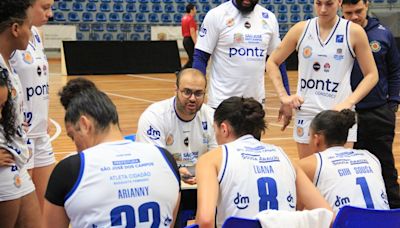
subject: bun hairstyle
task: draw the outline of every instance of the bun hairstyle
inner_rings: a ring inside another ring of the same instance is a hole
[[[339,112],[332,110],[326,110],[321,112],[315,116],[311,123],[310,128],[315,133],[323,134],[324,135],[327,146],[338,145],[343,145],[347,142],[348,132],[351,127],[356,123],[356,113],[348,109],[345,109]]]
[[[60,101],[64,108],[65,109],[67,109],[72,99],[77,96],[84,91],[89,89],[93,89],[97,90],[96,86],[93,82],[86,79],[80,77],[75,79],[68,81],[66,85],[60,90],[58,94],[60,97]]]
[[[244,135],[249,134],[253,135],[255,138],[260,139],[262,134],[265,130],[266,126],[266,121],[264,120],[265,114],[263,107],[259,102],[252,98],[234,97],[230,97],[222,102],[215,111],[214,116],[214,121],[219,127],[223,121],[228,121],[232,127],[236,136],[240,137]]]

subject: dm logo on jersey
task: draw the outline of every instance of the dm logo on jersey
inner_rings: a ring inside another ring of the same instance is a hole
[[[329,72],[330,70],[330,64],[329,63],[325,63],[324,66],[324,72]]]
[[[14,185],[18,188],[20,188],[22,183],[22,181],[19,175],[17,173],[14,177]]]
[[[336,35],[336,43],[343,43],[344,37],[343,35]]]
[[[199,35],[200,37],[204,37],[207,33],[207,30],[204,26],[203,28],[203,24],[199,31]]]
[[[381,49],[381,44],[377,41],[372,41],[371,40],[370,45],[372,52],[376,53],[380,51]]]
[[[251,27],[251,25],[247,20],[244,25],[245,28],[250,29]]]
[[[237,196],[234,199],[234,203],[238,209],[242,210],[247,208],[250,202],[249,197],[247,196],[243,196],[238,193],[237,192]]]
[[[202,121],[202,126],[204,131],[205,129],[205,132],[208,128],[208,124],[207,121]]]
[[[23,61],[28,64],[32,64],[34,60],[30,52],[29,51],[25,51],[22,55]]]
[[[166,145],[169,146],[173,144],[174,142],[174,138],[172,134],[168,134],[166,138]]]
[[[235,33],[234,36],[234,43],[242,43],[244,40],[244,35],[240,33]]]
[[[312,56],[312,48],[310,46],[306,46],[305,48],[304,46],[303,52],[303,56],[304,58],[308,58]]]
[[[319,62],[315,62],[313,65],[313,68],[315,71],[319,71],[321,67]]]
[[[233,18],[229,18],[226,23],[226,26],[231,27],[234,25],[234,19]]]
[[[149,128],[146,132],[150,139],[155,140],[161,139],[160,138],[161,134],[160,131],[157,130],[152,128],[151,124]]]
[[[266,19],[270,18],[269,17],[268,13],[266,12],[262,12],[262,17]]]

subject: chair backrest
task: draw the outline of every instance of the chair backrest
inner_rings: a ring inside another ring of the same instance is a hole
[[[222,228],[240,228],[244,227],[249,228],[261,228],[261,225],[259,221],[255,219],[251,219],[236,217],[232,216],[225,220],[222,226]]]
[[[376,227],[380,228],[389,227],[400,227],[400,209],[384,210],[371,209],[361,208],[350,206],[345,206],[340,209],[333,224],[333,228],[341,228],[356,227],[369,228]]]

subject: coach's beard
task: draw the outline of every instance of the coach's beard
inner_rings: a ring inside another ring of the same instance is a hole
[[[240,12],[246,14],[247,14],[253,11],[255,7],[259,1],[260,0],[249,0],[250,4],[251,5],[244,6],[243,4],[243,0],[234,0],[236,3],[236,5],[235,5]]]

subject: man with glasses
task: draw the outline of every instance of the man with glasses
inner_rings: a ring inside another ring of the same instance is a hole
[[[214,134],[213,123],[213,116],[214,110],[205,104],[203,104],[206,90],[206,80],[204,75],[199,70],[189,68],[180,72],[177,77],[176,84],[176,94],[174,97],[154,103],[147,108],[141,116],[138,123],[138,128],[136,137],[137,141],[151,143],[161,147],[165,148],[172,153],[178,164],[180,173],[183,181],[189,184],[196,184],[195,173],[195,165],[199,157],[204,153],[218,146],[217,145]]]

